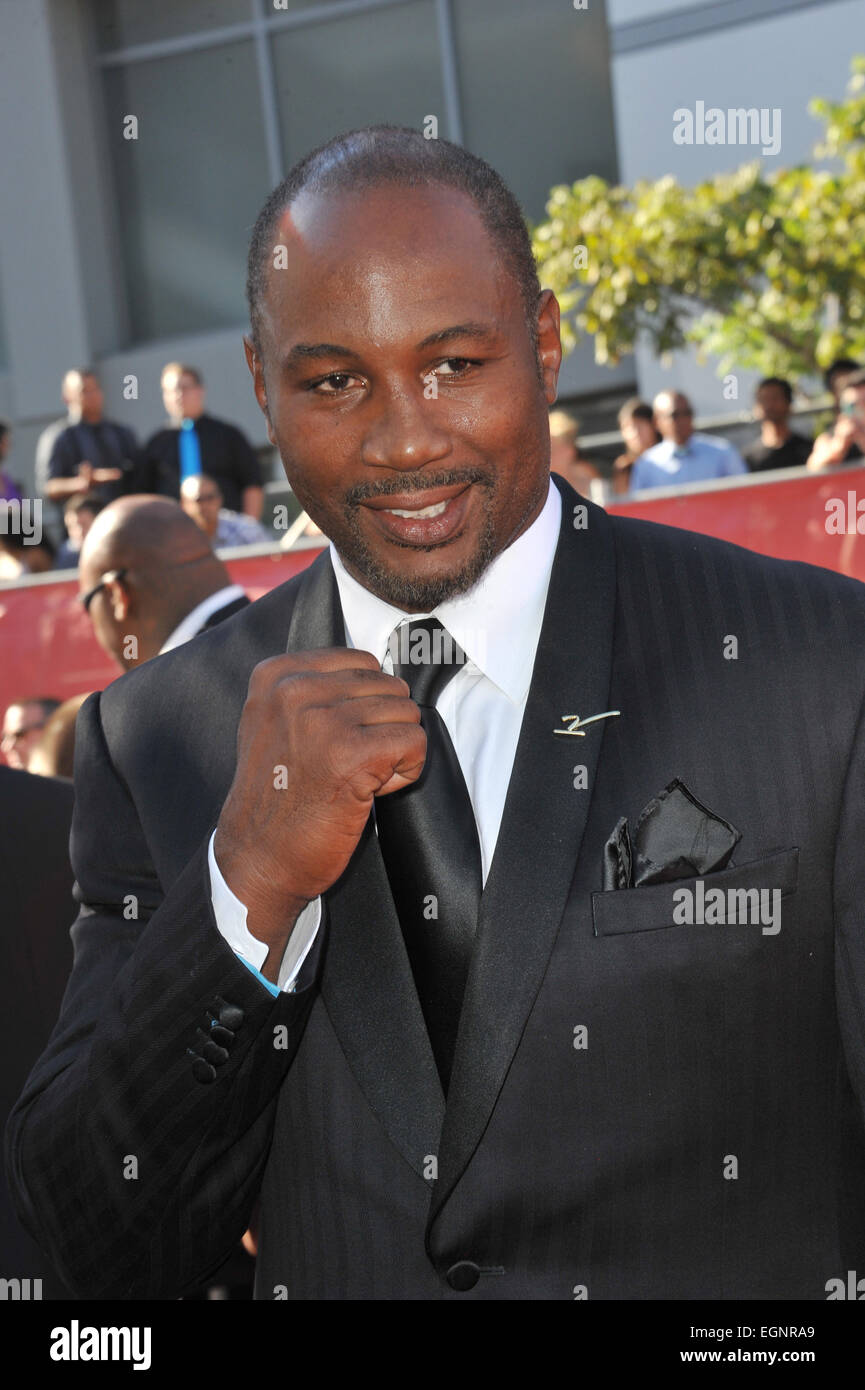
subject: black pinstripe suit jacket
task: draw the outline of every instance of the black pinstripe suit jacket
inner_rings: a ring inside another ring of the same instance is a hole
[[[487,881],[447,1108],[443,1099],[374,833],[367,830],[345,875],[326,896],[326,922],[298,993],[274,999],[231,953],[212,921],[205,847],[234,773],[236,730],[252,667],[267,656],[344,641],[336,588],[328,558],[193,642],[130,673],[81,710],[72,851],[79,901],[73,975],[58,1024],[8,1128],[8,1162],[21,1216],[77,1291],[88,1297],[175,1297],[222,1262],[261,1199],[257,1296],[270,1299],[825,1298],[826,1281],[865,1266],[865,752],[861,714],[865,684],[865,590],[833,573],[761,557],[709,538],[589,511],[586,530],[571,524],[580,499],[563,483],[564,510],[545,617],[494,861]],[[620,815],[632,817],[675,776],[743,833],[732,864],[706,884],[782,891],[781,931],[767,935],[758,924],[677,925],[669,885],[602,893],[603,845]],[[614,710],[622,716],[591,725],[584,738],[553,735],[563,716]]]

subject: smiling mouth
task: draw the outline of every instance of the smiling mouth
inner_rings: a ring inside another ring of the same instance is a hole
[[[467,522],[471,500],[475,490],[471,483],[462,482],[444,487],[430,489],[415,496],[405,493],[369,499],[364,505],[376,528],[390,541],[402,546],[430,548],[452,542],[461,534]]]
[[[448,504],[447,500],[417,509],[395,508],[383,508],[393,515],[417,519],[437,517],[443,514]]]

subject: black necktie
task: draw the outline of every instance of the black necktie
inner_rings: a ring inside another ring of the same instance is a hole
[[[439,622],[432,618],[400,625],[390,642],[394,673],[404,679],[421,711],[421,721],[427,736],[427,757],[420,778],[408,787],[376,800],[376,816],[380,845],[433,1050],[445,1092],[448,1087],[461,1008],[475,934],[482,889],[481,855],[474,813],[460,765],[446,727],[434,705],[445,686],[465,662],[465,655]]]

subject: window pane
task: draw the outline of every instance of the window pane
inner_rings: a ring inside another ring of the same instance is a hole
[[[109,51],[137,44],[185,35],[192,35],[211,29],[239,23],[248,23],[252,17],[251,0],[179,0],[118,0],[92,0],[96,41],[100,51]]]
[[[251,41],[109,70],[105,73],[109,128],[133,337],[139,340],[242,323],[246,315],[243,287],[248,236],[255,217],[269,189],[254,47]],[[134,113],[140,123],[137,141],[122,138],[123,118]]]
[[[492,164],[515,190],[529,218],[541,218],[549,189],[556,183],[571,182],[592,172],[615,180],[617,168],[606,27],[602,0],[579,12],[560,0],[454,0],[454,24],[463,108],[464,143]]]
[[[272,42],[280,121],[283,136],[286,167],[330,137],[356,126],[385,122],[422,128],[425,115],[438,115],[441,135],[446,135],[437,28],[433,0],[414,0],[406,5],[357,15],[300,29],[274,30]]]

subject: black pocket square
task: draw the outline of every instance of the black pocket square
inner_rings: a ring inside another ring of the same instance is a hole
[[[681,780],[675,779],[642,810],[631,836],[626,817],[620,819],[604,847],[604,891],[624,889],[704,875],[726,867],[742,834],[728,822],[712,813],[695,798]]]

